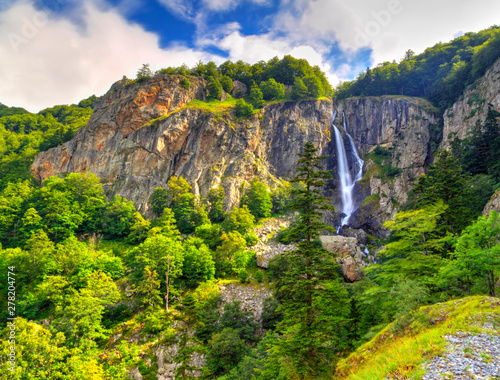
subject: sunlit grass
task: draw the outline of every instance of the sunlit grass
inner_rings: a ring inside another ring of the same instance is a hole
[[[480,296],[476,296],[420,308],[421,309],[411,317],[411,323],[406,323],[405,328],[398,328],[398,322],[392,323],[383,330],[373,339],[360,347],[346,359],[340,361],[337,368],[337,379],[354,380],[371,380],[384,379],[388,376],[401,379],[420,379],[423,374],[420,365],[427,360],[444,352],[446,342],[443,336],[457,331],[482,332],[481,323],[488,319],[500,326],[500,300],[495,298]]]

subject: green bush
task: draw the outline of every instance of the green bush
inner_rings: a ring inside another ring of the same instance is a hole
[[[190,83],[189,79],[185,77],[186,78],[183,78],[181,82],[181,86],[186,89],[190,89]]]
[[[254,111],[254,107],[250,104],[246,103],[246,101],[242,99],[238,99],[235,104],[235,108],[236,116],[238,117],[247,118],[253,115]]]

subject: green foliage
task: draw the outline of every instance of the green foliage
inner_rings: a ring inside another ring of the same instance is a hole
[[[200,370],[202,368],[192,365],[191,363],[193,359],[193,354],[199,354],[206,353],[206,349],[200,344],[202,343],[199,339],[192,335],[192,332],[199,323],[198,318],[196,300],[192,295],[188,294],[183,297],[182,301],[177,307],[178,314],[174,317],[180,324],[178,339],[178,347],[177,354],[174,358],[174,362],[179,364],[175,371],[175,379],[192,379],[191,372],[196,370]]]
[[[76,131],[85,125],[93,111],[91,107],[97,98],[93,96],[82,101],[77,105],[69,105],[57,106],[43,110],[37,114],[33,114],[14,108],[0,108],[0,190],[4,189],[10,181],[12,183],[32,179],[30,168],[34,158],[37,153],[59,145],[71,139]]]
[[[231,93],[233,89],[233,83],[232,79],[228,76],[226,75],[222,75],[220,78],[220,82],[224,91],[227,93]]]
[[[253,253],[246,250],[247,243],[240,233],[236,231],[232,232],[224,232],[221,237],[221,244],[217,249],[215,253],[215,262],[216,272],[218,277],[233,273],[239,273],[244,270],[253,258]]]
[[[169,199],[169,194],[167,190],[163,188],[159,187],[156,187],[150,197],[150,201],[152,209],[158,216],[162,214],[163,210],[168,206],[170,202]]]
[[[220,99],[222,95],[222,86],[219,81],[212,76],[211,75],[208,79],[207,87],[208,91],[208,96],[209,96],[215,99]]]
[[[168,311],[170,293],[174,290],[173,285],[174,281],[182,274],[182,267],[184,255],[184,249],[180,242],[171,238],[158,233],[157,235],[149,237],[139,246],[134,251],[138,267],[143,270],[147,267],[158,273],[159,278],[164,279],[166,293],[165,297],[166,303],[166,311]]]
[[[184,243],[185,250],[182,274],[181,278],[188,287],[196,287],[198,283],[213,279],[215,274],[215,264],[210,249],[204,244],[202,239],[196,238],[189,238]]]
[[[154,75],[151,69],[150,68],[149,64],[143,64],[141,68],[138,70],[137,74],[136,79],[138,82],[142,82],[147,80],[151,78]]]
[[[228,371],[237,365],[241,360],[246,352],[245,342],[238,336],[237,332],[230,328],[226,328],[220,333],[215,334],[209,342],[209,351],[207,357],[207,366],[211,372],[212,376],[218,376]]]
[[[224,211],[223,202],[225,195],[225,191],[221,186],[214,188],[210,189],[208,195],[208,201],[210,205],[210,210],[208,214],[208,217],[212,223],[221,223],[224,219]]]
[[[263,94],[261,90],[257,84],[253,83],[250,88],[250,91],[248,96],[248,100],[251,105],[255,108],[260,108],[264,105]]]
[[[244,195],[241,204],[247,206],[249,210],[256,219],[267,218],[271,216],[271,212],[273,205],[271,199],[271,195],[266,185],[261,182],[259,178],[255,177],[250,184],[250,188]]]
[[[237,117],[247,118],[253,115],[254,111],[254,109],[253,105],[248,103],[243,99],[239,99],[236,101],[235,108],[235,112]]]
[[[484,216],[479,217],[477,221],[466,228],[456,242],[456,249],[449,263],[445,276],[453,275],[459,278],[466,287],[467,295],[471,295],[471,288],[478,287],[480,290],[482,284],[486,284],[489,295],[495,297],[496,293],[495,289],[498,278],[500,266],[500,214],[493,210],[488,217]]]
[[[190,88],[190,82],[188,78],[184,77],[181,82],[181,86],[184,88],[189,90]]]
[[[331,176],[329,172],[322,170],[322,161],[326,157],[316,156],[317,150],[312,143],[307,142],[300,157],[296,171],[298,175],[291,181],[304,183],[304,187],[294,189],[295,200],[291,207],[300,212],[298,224],[292,231],[291,235],[304,237],[298,244],[298,249],[287,254],[290,264],[287,271],[281,275],[279,291],[279,296],[282,303],[280,309],[283,313],[283,319],[277,327],[282,336],[271,349],[270,357],[266,367],[277,366],[279,375],[277,378],[288,378],[292,375],[301,379],[321,378],[331,373],[332,366],[336,359],[335,353],[343,348],[346,320],[349,309],[347,293],[337,280],[334,261],[328,252],[316,244],[315,240],[327,226],[321,222],[322,210],[333,209],[325,197],[321,195],[321,190]]]
[[[131,201],[127,201],[125,198],[115,195],[114,199],[102,208],[100,218],[100,225],[105,236],[109,239],[124,237],[130,234],[131,229],[136,219],[134,215],[136,211],[135,207]]]
[[[142,304],[149,307],[153,309],[158,306],[162,306],[162,299],[160,289],[160,281],[158,277],[158,273],[156,271],[152,271],[148,265],[144,269],[142,281],[138,283],[137,292],[139,296]]]
[[[478,215],[472,207],[471,198],[473,194],[469,185],[469,176],[462,169],[457,158],[452,155],[450,151],[442,151],[437,156],[436,160],[429,169],[427,176],[421,176],[418,181],[413,191],[412,197],[409,201],[409,205],[414,205],[415,208],[420,208],[434,203],[440,200],[448,207],[442,216],[444,226],[442,227],[453,233],[458,233],[474,219]]]
[[[298,77],[294,79],[292,90],[290,95],[292,99],[297,100],[303,99],[307,97],[308,95],[308,89],[301,78]]]
[[[439,43],[419,54],[409,53],[398,64],[396,61],[379,63],[374,69],[368,69],[360,74],[356,80],[340,84],[336,90],[336,96],[341,99],[353,96],[401,95],[427,97],[443,111],[454,103],[462,94],[467,85],[472,84],[486,72],[500,56],[500,35],[498,26],[493,26],[488,29],[475,33],[468,33],[447,43]]]
[[[281,214],[287,211],[288,207],[291,197],[290,190],[291,192],[291,187],[290,182],[282,181],[282,183],[274,189],[271,193],[272,213]]]
[[[17,317],[16,322],[16,364],[14,373],[9,371],[10,364],[4,359],[0,365],[0,372],[5,376],[9,373],[9,379],[19,380],[30,379],[47,379],[60,380],[82,378],[104,379],[104,370],[96,358],[96,351],[94,347],[86,345],[75,348],[69,348],[66,344],[66,340],[64,334],[50,330],[36,323]],[[5,358],[10,350],[10,344],[7,339],[2,339],[0,349]],[[11,328],[7,327],[2,330],[2,336],[8,337]]]
[[[263,304],[262,315],[262,327],[265,329],[274,329],[278,323],[282,320],[283,317],[282,313],[278,312],[279,303],[274,297],[269,297],[264,300]]]
[[[260,83],[260,88],[263,95],[263,100],[276,100],[284,98],[285,94],[285,88],[283,84],[277,82],[273,77],[268,80]]]
[[[253,227],[255,220],[255,218],[246,205],[239,208],[235,207],[227,214],[225,219],[222,225],[225,231],[230,232],[235,231],[242,235],[247,234]]]

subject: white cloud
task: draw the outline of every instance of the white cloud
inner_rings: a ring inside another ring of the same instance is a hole
[[[61,18],[44,19],[42,13],[36,11],[30,3],[21,3],[13,6],[5,12],[0,13],[0,93],[0,102],[13,106],[22,106],[33,112],[52,105],[76,102],[93,94],[100,95],[107,91],[112,83],[125,75],[133,79],[143,63],[150,63],[153,70],[169,66],[178,66],[185,63],[190,67],[200,60],[207,61],[214,58],[211,55],[180,46],[163,49],[159,47],[158,35],[144,31],[140,26],[128,23],[120,14],[112,10],[103,10],[89,3],[81,13],[86,25],[85,31],[68,21]]]
[[[411,49],[418,53],[440,41],[446,42],[452,39],[461,31],[478,31],[497,23],[500,12],[500,2],[493,0],[477,0],[473,2],[450,0],[418,0],[351,0],[347,2],[340,0],[282,0],[281,12],[273,17],[274,22],[273,30],[284,33],[292,44],[295,41],[313,46],[326,46],[337,43],[347,54],[351,54],[363,47],[368,47],[372,49],[373,64],[402,58],[406,49]]]

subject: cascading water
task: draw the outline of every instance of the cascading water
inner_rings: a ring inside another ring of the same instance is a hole
[[[336,116],[336,111],[333,112],[331,123],[334,129],[338,168],[338,172],[340,181],[341,189],[342,211],[346,216],[341,220],[341,224],[338,229],[339,230],[342,226],[347,225],[352,214],[355,210],[355,205],[353,199],[353,191],[355,183],[362,178],[362,170],[364,161],[360,158],[352,138],[348,133],[345,119],[345,115],[343,112],[343,122],[344,130],[349,140],[355,161],[354,166],[356,173],[353,181],[350,171],[343,141],[339,129],[333,124]]]

